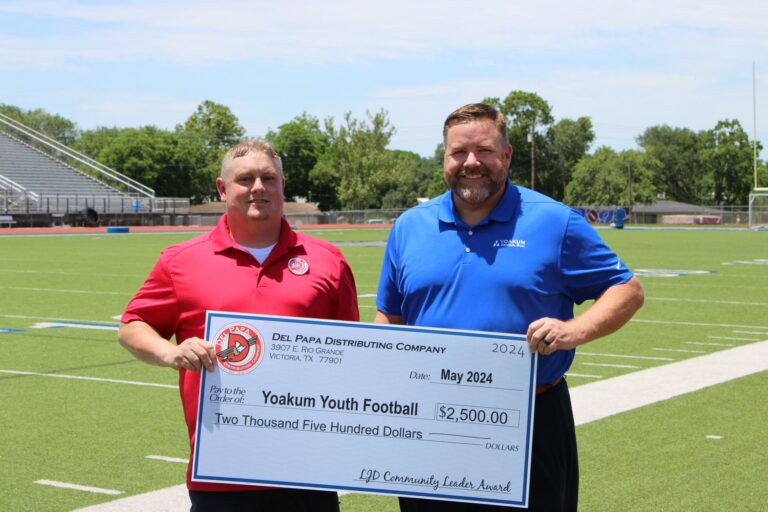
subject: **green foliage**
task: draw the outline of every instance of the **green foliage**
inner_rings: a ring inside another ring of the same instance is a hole
[[[703,133],[698,133],[686,128],[677,128],[664,125],[649,127],[637,139],[638,144],[642,147],[646,154],[660,162],[659,172],[654,175],[654,185],[659,193],[668,199],[691,203],[700,203],[704,195],[705,185],[705,169],[702,161]]]
[[[14,106],[0,103],[0,113],[1,113],[31,128],[52,138],[65,145],[72,145],[78,138],[80,133],[75,123],[57,114],[51,114],[42,109],[24,110]]]
[[[537,173],[537,189],[543,193],[560,200],[565,197],[567,186],[571,180],[575,167],[579,160],[585,156],[595,137],[591,120],[587,117],[581,117],[576,120],[564,118],[551,126],[546,135],[546,144],[538,160],[544,164]]]
[[[176,150],[178,145],[173,133],[151,126],[123,129],[99,154],[98,159],[106,165],[154,189],[158,196],[189,196],[191,191],[191,182],[190,178],[191,166],[180,158]]]
[[[586,154],[595,136],[590,117],[581,117],[576,120],[563,119],[555,123],[551,107],[548,102],[535,93],[516,90],[509,93],[503,101],[498,98],[486,98],[482,102],[493,105],[507,116],[509,141],[513,149],[510,177],[515,183],[530,187],[559,200],[564,198],[566,189],[577,162]]]
[[[281,158],[286,184],[285,194],[286,198],[303,197],[312,200],[320,200],[320,198],[313,198],[309,175],[311,170],[316,166],[319,160],[330,144],[328,135],[321,130],[319,120],[305,112],[279,127],[277,132],[272,131],[268,132],[265,138],[270,141]]]
[[[100,160],[99,156],[104,149],[110,145],[123,129],[115,127],[99,127],[95,129],[83,131],[77,141],[72,144],[72,148],[98,161]]]
[[[186,121],[183,127],[185,131],[197,134],[208,149],[225,150],[242,140],[245,133],[244,127],[240,126],[237,118],[228,107],[206,99],[197,108],[195,112]]]
[[[714,129],[707,131],[704,137],[705,141],[704,157],[707,170],[707,184],[711,199],[714,204],[737,205],[747,204],[749,192],[752,188],[754,180],[753,165],[753,148],[746,133],[737,120],[724,120],[718,122]]]
[[[507,115],[509,139],[514,151],[509,176],[516,183],[534,188],[558,200],[595,203],[615,199],[609,203],[650,202],[656,196],[696,204],[744,205],[755,182],[752,144],[738,121],[722,120],[711,130],[700,132],[663,125],[650,127],[636,138],[644,157],[629,152],[587,155],[595,135],[590,117],[554,120],[550,104],[534,92],[515,90],[502,99],[497,97],[483,99]],[[411,207],[418,197],[435,197],[446,190],[442,172],[442,145],[438,146],[434,158],[424,158],[411,152],[390,150],[389,145],[396,130],[383,110],[359,120],[347,113],[338,127],[330,117],[322,122],[305,112],[266,134],[281,157],[286,178],[286,198],[303,197],[318,203],[322,210]],[[135,128],[101,127],[81,132],[72,121],[40,109],[28,110],[0,103],[0,112],[56,139],[155,189],[158,196],[189,197],[194,203],[217,199],[215,181],[224,152],[244,137],[245,131],[229,107],[207,100],[171,132],[150,126]],[[764,162],[758,162],[757,186],[768,187],[768,172]],[[632,198],[626,185],[627,169],[633,169]]]
[[[638,203],[651,203],[656,195],[652,180],[654,172],[658,169],[659,162],[638,151],[626,151],[619,153],[608,147],[601,147],[593,155],[582,158],[577,164],[571,181],[566,188],[565,202],[575,206],[632,205]]]
[[[310,173],[309,178],[314,197],[321,196],[320,207],[325,210],[340,208],[345,209],[400,208],[416,205],[416,198],[428,194],[428,183],[434,171],[434,163],[413,153],[404,151],[393,151],[386,149],[396,130],[391,125],[386,112],[382,110],[375,114],[367,113],[367,120],[355,119],[350,112],[345,114],[343,123],[336,128],[332,118],[325,120],[325,132],[330,144]]]

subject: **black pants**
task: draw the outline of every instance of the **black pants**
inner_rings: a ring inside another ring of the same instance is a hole
[[[339,512],[339,503],[337,494],[333,492],[318,491],[295,489],[275,489],[273,490],[221,492],[189,491],[192,506],[189,512]]]
[[[560,384],[536,396],[531,467],[529,508],[524,509],[465,503],[407,498],[399,498],[401,512],[478,512],[527,510],[533,512],[576,512],[578,502],[578,463],[574,419],[567,384],[564,379]]]

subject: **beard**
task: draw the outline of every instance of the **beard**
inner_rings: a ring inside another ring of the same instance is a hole
[[[500,176],[486,169],[480,171],[484,176],[482,183],[470,184],[461,181],[461,177],[466,173],[462,171],[448,180],[449,188],[461,199],[465,202],[471,204],[482,204],[504,187],[506,180],[506,176]]]

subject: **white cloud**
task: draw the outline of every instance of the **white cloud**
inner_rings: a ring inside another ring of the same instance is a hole
[[[459,50],[517,52],[528,55],[562,53],[611,47],[644,54],[652,53],[700,55],[711,53],[714,58],[725,58],[738,52],[767,50],[763,24],[768,17],[768,3],[740,1],[724,4],[716,0],[665,2],[660,1],[621,3],[599,0],[586,4],[554,0],[531,3],[495,0],[476,5],[454,0],[417,2],[396,0],[380,3],[362,3],[355,0],[262,2],[238,0],[208,1],[159,0],[106,3],[71,0],[13,0],[0,4],[0,12],[27,16],[32,23],[74,26],[71,22],[82,22],[64,38],[58,31],[49,35],[43,30],[32,33],[15,48],[18,53],[38,56],[46,48],[52,58],[25,59],[28,64],[65,60],[167,59],[175,62],[196,63],[236,60],[287,60],[294,63],[325,62],[367,62],[383,59],[429,59]],[[1,62],[12,63],[8,55]]]

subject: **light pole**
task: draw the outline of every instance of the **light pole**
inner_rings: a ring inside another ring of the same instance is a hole
[[[535,132],[536,118],[534,117],[531,124],[530,131],[528,135],[528,141],[531,146],[531,179],[530,181],[531,189],[535,191]]]

